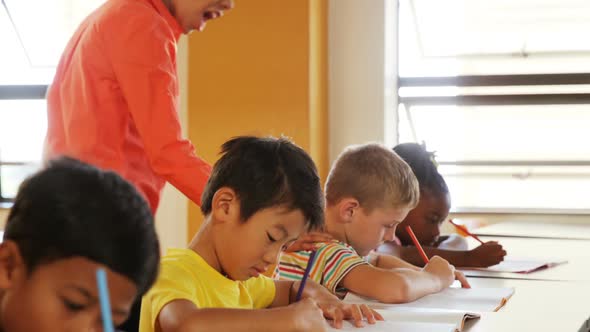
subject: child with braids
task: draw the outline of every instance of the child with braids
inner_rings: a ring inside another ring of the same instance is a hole
[[[449,263],[459,267],[487,267],[500,263],[504,258],[506,252],[499,243],[491,241],[483,244],[471,250],[467,250],[466,240],[456,235],[440,236],[440,228],[448,216],[451,204],[450,194],[444,179],[438,171],[433,152],[427,152],[424,146],[414,143],[397,144],[393,149],[411,168],[419,182],[420,194],[419,203],[406,217],[397,228],[396,235],[399,243],[389,242],[380,247],[378,251],[395,255],[412,264],[421,266],[424,264],[419,254],[405,230],[406,226],[410,225],[429,257],[436,255],[446,259]]]

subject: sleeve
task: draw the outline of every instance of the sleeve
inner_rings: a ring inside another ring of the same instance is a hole
[[[360,256],[351,248],[339,243],[331,243],[319,249],[317,254],[323,265],[322,282],[320,283],[333,293],[335,293],[338,286],[344,277],[354,268],[361,265],[368,264],[367,261]]]
[[[250,295],[253,302],[253,309],[261,309],[269,307],[272,303],[276,295],[276,289],[275,284],[273,279],[262,275],[255,278],[251,278],[247,280],[245,285]]]
[[[148,319],[153,331],[155,325],[156,319],[165,305],[175,300],[187,300],[193,302],[198,308],[199,304],[195,302],[196,287],[193,279],[191,280],[190,275],[182,267],[168,263],[163,263],[157,281],[153,286],[144,296],[142,300],[141,311],[141,319]]]
[[[144,145],[151,166],[155,173],[168,181],[194,202],[200,205],[202,192],[211,172],[211,166],[195,154],[194,148],[190,141],[182,138],[181,128],[178,116],[178,85],[176,67],[176,43],[173,33],[162,19],[153,14],[137,11],[131,15],[124,15],[125,23],[107,25],[103,27],[109,32],[104,34],[109,39],[104,41],[113,67],[114,74],[127,103],[131,116]]]
[[[436,246],[440,249],[449,250],[462,250],[467,251],[468,249],[468,245],[467,240],[463,237],[457,234],[450,234],[440,243]]]

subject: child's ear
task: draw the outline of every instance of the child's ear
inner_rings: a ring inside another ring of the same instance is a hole
[[[18,277],[26,272],[26,268],[18,247],[16,243],[10,240],[6,240],[0,244],[0,288],[2,290],[11,288]]]
[[[348,223],[352,222],[353,215],[358,212],[358,208],[360,207],[360,203],[354,198],[345,198],[340,201],[339,206],[339,210],[340,220],[344,223]]]
[[[222,187],[216,191],[213,197],[212,202],[212,209],[211,213],[214,221],[217,222],[223,222],[234,221],[239,219],[240,213],[240,206],[238,197],[234,190],[230,188],[226,187]]]

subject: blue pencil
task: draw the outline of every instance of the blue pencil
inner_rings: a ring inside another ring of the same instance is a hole
[[[112,320],[110,303],[106,273],[105,269],[99,268],[96,273],[97,282],[99,294],[99,299],[103,324],[103,332],[114,332],[114,328]]]
[[[309,257],[307,265],[304,274],[302,278],[301,283],[296,296],[296,301],[300,301],[306,283],[312,268],[314,261],[316,253],[316,251],[312,251]]]

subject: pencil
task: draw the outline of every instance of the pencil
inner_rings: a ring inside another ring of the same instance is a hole
[[[426,265],[429,261],[429,259],[419,242],[410,226],[406,226],[406,230],[414,243]]]
[[[312,268],[315,259],[316,253],[316,251],[312,251],[310,254],[306,268],[303,276],[301,282],[300,286],[296,295],[296,301],[300,301],[303,293],[304,288]]]
[[[97,282],[99,294],[99,299],[101,311],[101,315],[103,323],[103,332],[114,332],[114,328],[111,315],[111,310],[109,297],[107,280],[106,276],[106,272],[103,268],[99,268],[96,273]]]
[[[449,219],[449,222],[460,232],[458,233],[462,233],[473,238],[482,244],[484,244],[484,242],[475,235],[470,232],[467,228],[466,226],[457,224],[451,219]]]

